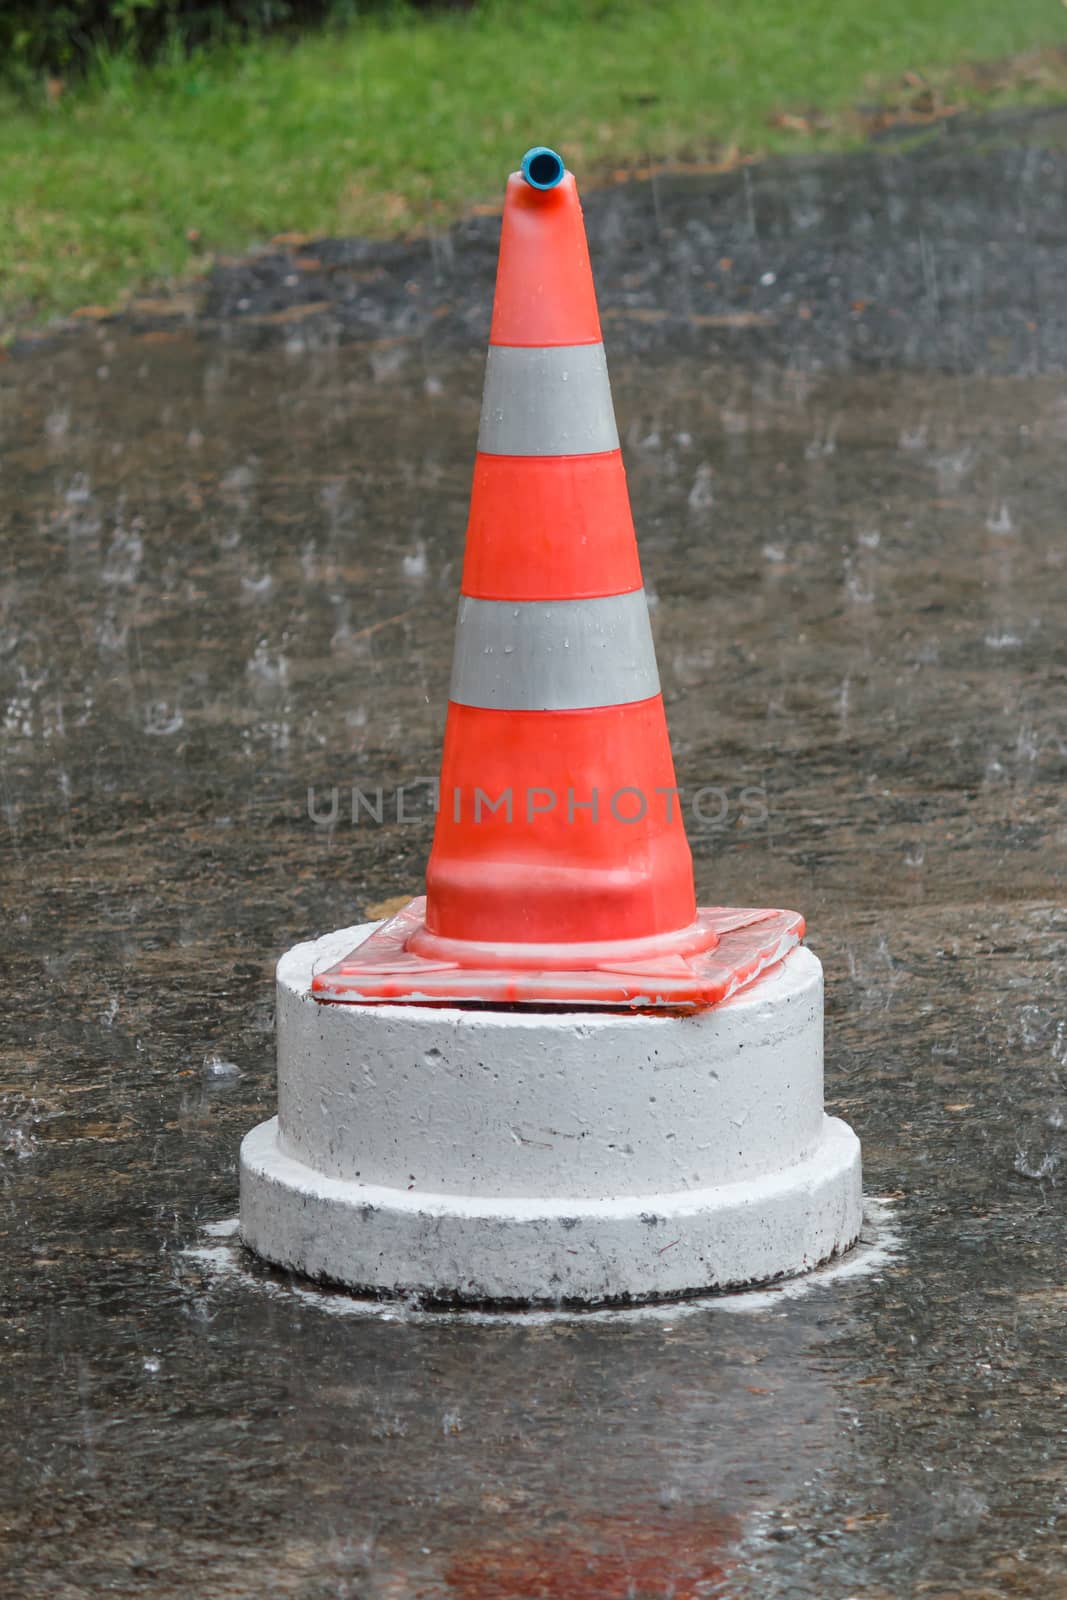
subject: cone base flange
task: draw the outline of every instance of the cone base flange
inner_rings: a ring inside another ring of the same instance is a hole
[[[806,929],[802,915],[790,910],[727,907],[699,908],[691,927],[657,939],[586,945],[579,961],[572,946],[498,946],[495,952],[482,944],[436,938],[425,929],[426,897],[416,897],[334,964],[316,974],[311,989],[317,1001],[336,1004],[500,1004],[539,1007],[551,1004],[684,1010],[717,1005],[759,978],[800,943]]]

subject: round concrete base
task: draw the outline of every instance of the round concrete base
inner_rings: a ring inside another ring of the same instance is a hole
[[[860,1147],[850,1128],[822,1112],[822,992],[820,963],[802,947],[731,1001],[693,1016],[504,1012],[384,1005],[322,1005],[309,995],[312,975],[350,950],[370,928],[346,929],[288,952],[278,968],[279,1116],[249,1133],[241,1151],[241,1226],[245,1242],[269,1261],[361,1290],[404,1292],[452,1302],[632,1301],[759,1283],[808,1270],[856,1241],[861,1222]]]
[[[312,1276],[371,1291],[406,1291],[448,1302],[625,1302],[758,1284],[811,1269],[856,1241],[861,1217],[859,1141],[843,1121],[826,1117],[822,1140],[812,1157],[772,1177],[701,1190],[636,1198],[576,1201],[429,1196],[324,1177],[280,1148],[277,1119],[258,1125],[242,1145],[241,1219],[243,1240],[266,1259]]]

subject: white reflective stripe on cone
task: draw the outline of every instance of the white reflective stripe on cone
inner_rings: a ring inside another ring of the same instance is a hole
[[[550,347],[489,346],[478,446],[481,453],[523,456],[575,455],[614,451],[619,443],[603,344]]]
[[[644,589],[602,598],[545,602],[492,601],[464,597],[460,599],[450,696],[451,701],[478,708],[552,711],[612,706],[640,701],[658,694],[660,687]]]

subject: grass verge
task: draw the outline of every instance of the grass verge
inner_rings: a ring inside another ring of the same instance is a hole
[[[557,144],[584,183],[652,163],[690,160],[731,163],[773,151],[847,145],[885,117],[925,118],[951,108],[1067,96],[1067,9],[1061,0],[1014,0],[1010,7],[964,0],[901,0],[890,9],[857,0],[748,0],[744,6],[700,0],[488,0],[474,10],[416,17],[402,9],[314,35],[187,58],[175,55],[148,71],[117,57],[100,60],[88,83],[30,104],[0,97],[0,189],[8,218],[0,231],[0,319],[7,324],[119,301],[134,287],[156,286],[195,273],[214,252],[245,249],[280,232],[388,234],[447,223],[472,205],[497,202],[505,175],[531,143]]]

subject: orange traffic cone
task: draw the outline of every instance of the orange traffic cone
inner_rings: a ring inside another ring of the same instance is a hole
[[[418,898],[312,986],[319,1000],[397,1000],[689,1006],[713,1003],[753,979],[801,938],[803,919],[790,912],[696,910],[691,862],[672,761],[577,189],[556,153],[539,147],[508,181],[441,774],[440,804],[424,899]]]

